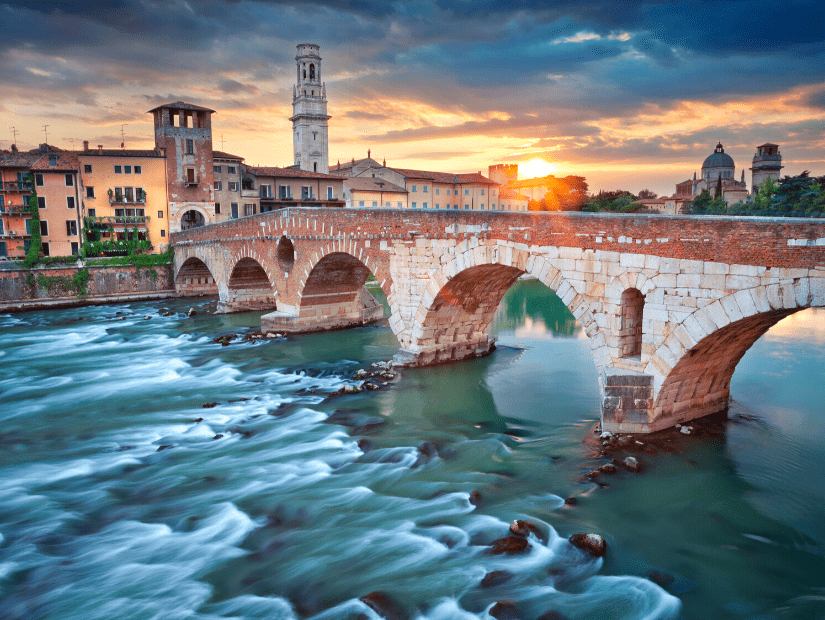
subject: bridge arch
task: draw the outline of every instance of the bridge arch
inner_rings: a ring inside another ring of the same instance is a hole
[[[825,307],[825,278],[802,277],[788,283],[762,285],[733,292],[688,315],[670,333],[647,364],[644,373],[652,375],[655,398],[650,425],[652,431],[724,409],[728,403],[731,379],[738,363],[753,344],[780,320],[801,310],[813,307]]]
[[[195,256],[190,256],[184,260],[182,264],[177,270],[175,277],[175,287],[177,292],[183,296],[218,296],[219,292],[218,286],[212,271],[207,264],[201,257]]]
[[[266,261],[253,251],[236,254],[229,265],[227,271],[227,278],[225,287],[220,287],[221,298],[218,305],[218,311],[223,313],[254,310],[275,309],[277,290]]]
[[[411,317],[412,327],[397,333],[402,348],[397,358],[399,362],[424,365],[461,359],[486,354],[495,342],[488,332],[495,312],[504,295],[521,275],[530,274],[554,291],[583,327],[588,336],[596,365],[599,370],[609,361],[609,353],[604,336],[600,331],[589,303],[582,292],[578,291],[549,260],[498,241],[467,249],[430,276],[420,303]]]

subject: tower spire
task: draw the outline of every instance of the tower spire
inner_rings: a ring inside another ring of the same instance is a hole
[[[294,163],[301,170],[325,173],[329,173],[328,150],[328,121],[330,117],[327,113],[327,105],[325,85],[321,78],[322,74],[319,45],[306,43],[298,45],[296,59],[297,81],[293,88],[293,115],[290,119],[293,125]]]

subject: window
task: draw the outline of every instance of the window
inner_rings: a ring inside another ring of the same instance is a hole
[[[86,186],[86,198],[95,198],[94,186]]]
[[[464,193],[465,195],[469,195],[469,189],[464,189]]]
[[[117,175],[118,174],[122,173],[122,166],[120,165],[115,165],[114,167],[114,171]]]
[[[134,166],[134,174],[142,174],[142,166],[136,166],[138,165]]]
[[[469,204],[465,204],[464,207],[465,210],[468,210],[469,208]]]
[[[234,218],[238,218],[238,203],[231,203],[231,216],[234,220]]]
[[[279,199],[286,199],[290,197],[291,196],[290,187],[281,185],[280,187],[279,185],[279,193],[278,195]]]
[[[310,186],[302,186],[302,199],[309,199],[313,198],[312,191],[312,187]]]
[[[0,235],[3,235],[4,233],[4,226],[3,221],[0,217]]]
[[[327,200],[332,200],[333,198],[333,188],[332,186],[328,186],[327,189]]]
[[[364,201],[359,201],[359,206],[363,207],[364,205]]]
[[[222,181],[218,180],[216,182],[215,180],[215,185],[214,189],[217,191],[222,191]]]
[[[399,201],[397,203],[397,208],[402,208],[402,203],[403,202]]]
[[[135,187],[135,197],[137,202],[144,202],[145,200],[145,194],[143,188],[139,187]]]
[[[164,211],[160,210],[158,212],[158,219],[163,219],[163,212]]]
[[[417,185],[412,185],[412,190],[413,192],[417,191]]]
[[[259,185],[260,195],[261,198],[273,198],[272,190],[272,186],[267,184],[267,185]]]
[[[88,213],[89,217],[96,217],[96,209],[92,208],[88,210]]]
[[[377,207],[378,205],[377,206],[377,201],[373,201],[372,204],[373,207]]]
[[[221,167],[220,165],[217,165],[213,166],[213,173],[221,173]]]
[[[496,190],[494,189],[491,190],[491,195],[494,196],[496,196]]]
[[[426,186],[423,186],[423,192],[426,193],[428,192],[428,186],[424,185]]]
[[[440,195],[440,188],[435,188],[435,193],[436,195]]]
[[[391,206],[391,201],[387,201],[385,206],[388,208],[392,207]]]
[[[495,203],[492,203],[491,206],[491,210],[495,210],[496,208],[496,207]]]
[[[422,206],[422,208],[427,209],[428,207],[428,203],[426,202],[424,202]]]
[[[124,197],[126,202],[132,203],[134,202],[134,198],[133,189],[132,187],[125,187],[124,190]]]
[[[190,184],[196,184],[197,182],[196,176],[196,172],[194,168],[188,168],[186,169],[187,175],[187,183]]]
[[[459,205],[458,204],[454,204],[453,207],[453,209],[458,209],[459,207]]]
[[[47,205],[46,204],[46,198],[42,196],[38,196],[37,198],[38,202],[38,208],[41,209],[45,209]]]
[[[254,215],[255,213],[255,205],[253,204],[245,204],[244,207],[244,214],[245,216]]]
[[[160,232],[162,238],[166,237],[166,230],[164,229],[163,228]]]
[[[215,205],[215,214],[220,214],[221,212],[220,205],[221,204],[216,202]]]
[[[92,165],[88,164],[84,164],[84,173],[89,174],[93,173],[93,169]]]
[[[77,224],[76,220],[67,220],[66,223],[66,228],[67,236],[77,236]]]
[[[7,256],[7,252],[6,243],[5,241],[0,241],[0,257],[5,257]]]
[[[42,236],[48,236],[48,222],[44,220],[40,220],[40,232]]]
[[[194,154],[194,143],[193,139],[186,139],[186,154]]]
[[[71,242],[71,254],[74,255],[78,255],[79,253],[79,243],[77,242]]]
[[[238,191],[238,182],[229,182],[229,190],[232,191]]]
[[[31,226],[32,220],[30,219],[26,219],[25,221],[25,225],[26,235],[31,235]]]
[[[125,165],[124,168],[124,173],[127,174],[131,174],[132,172],[132,167],[129,165]]]
[[[75,197],[71,196],[67,196],[66,198],[67,202],[67,208],[70,209],[75,209]]]
[[[45,242],[42,245],[41,250],[44,256],[50,256],[50,250],[49,243]]]
[[[234,166],[227,166],[227,172],[230,174],[236,174],[236,167]]]
[[[440,208],[440,204],[438,203],[436,203],[435,206],[436,209],[439,209]]]
[[[417,207],[417,203],[416,202],[412,202],[412,208],[416,208]]]
[[[485,195],[485,189],[483,188],[481,188],[480,193],[481,195]]]
[[[114,190],[113,197],[113,201],[116,202],[122,202],[123,200],[123,188],[119,187],[115,187]]]
[[[35,185],[39,187],[45,186],[44,185],[44,178],[42,173],[35,173]]]

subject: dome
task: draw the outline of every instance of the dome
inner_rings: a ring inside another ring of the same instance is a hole
[[[716,168],[736,168],[733,160],[729,155],[724,152],[724,149],[721,142],[717,144],[716,149],[712,154],[705,159],[701,169]]]

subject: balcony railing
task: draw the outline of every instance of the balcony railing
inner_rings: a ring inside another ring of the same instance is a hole
[[[131,196],[126,195],[112,194],[109,195],[109,200],[110,204],[145,204],[146,200],[146,194],[147,193],[143,192],[139,195],[135,195]]]
[[[0,205],[0,213],[4,212],[13,215],[21,215],[30,214],[29,207],[28,205],[16,204],[11,205]]]
[[[4,182],[1,187],[7,191],[19,191],[21,192],[26,191],[30,192],[32,189],[31,183],[23,181],[13,181],[9,182]]]

